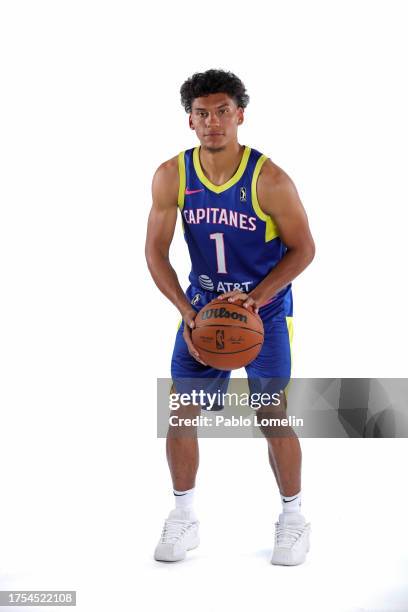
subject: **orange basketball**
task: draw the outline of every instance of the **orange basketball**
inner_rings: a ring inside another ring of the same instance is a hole
[[[264,340],[264,330],[262,321],[258,314],[255,314],[251,308],[242,307],[242,300],[233,303],[220,299],[215,299],[202,308],[198,313],[195,319],[195,327],[192,331],[192,340],[205,363],[219,370],[230,370],[239,368],[247,365],[254,360],[260,351]]]

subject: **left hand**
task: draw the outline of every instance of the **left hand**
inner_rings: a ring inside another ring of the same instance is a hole
[[[234,290],[232,291],[226,292],[220,295],[216,298],[217,300],[221,299],[223,300],[227,299],[228,301],[232,303],[238,300],[243,300],[242,306],[246,308],[251,308],[257,315],[260,305],[256,299],[246,293],[239,290]]]

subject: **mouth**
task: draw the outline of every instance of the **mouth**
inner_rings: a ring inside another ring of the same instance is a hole
[[[204,136],[208,137],[215,136],[221,136],[225,134],[218,132],[212,132],[214,133],[210,133]]]

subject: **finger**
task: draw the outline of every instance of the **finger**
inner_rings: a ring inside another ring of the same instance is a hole
[[[238,300],[246,300],[247,298],[247,294],[240,292],[228,298],[229,303],[230,302],[234,302]]]
[[[186,327],[187,325],[187,328],[192,329],[195,327],[195,317],[190,316],[192,315],[188,315],[184,317],[184,322]]]
[[[191,338],[191,334],[190,330],[187,330],[185,338],[188,350],[193,357],[195,359],[203,365],[206,366],[208,365],[202,360],[200,355],[198,351],[194,345]]]
[[[216,299],[225,299],[229,297],[238,293],[241,293],[241,291],[236,289],[236,290],[225,292],[219,295]]]
[[[259,308],[256,304],[255,300],[253,298],[249,297],[248,298],[243,304],[244,307],[246,308],[250,308],[252,309],[254,313],[258,315],[259,309]]]
[[[185,342],[186,340],[187,347],[190,353],[193,357],[198,358],[199,354],[193,343],[191,339],[191,331],[190,333],[188,329],[186,333],[184,336]]]
[[[193,356],[196,360],[197,361],[203,365],[206,366],[208,365],[203,361],[202,360],[200,357],[196,357],[194,354]]]
[[[224,300],[228,298],[231,294],[229,293],[223,293],[225,294],[221,294],[217,296],[216,300]]]
[[[254,298],[249,297],[244,301],[243,306],[247,308],[249,307],[254,308],[255,303],[253,299]]]
[[[199,362],[203,365],[207,365],[201,358],[199,353],[193,344],[191,340],[186,338],[186,341],[189,352],[194,359]]]

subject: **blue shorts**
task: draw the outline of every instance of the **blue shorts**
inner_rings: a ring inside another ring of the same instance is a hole
[[[264,326],[264,342],[261,350],[257,357],[249,364],[245,368],[248,378],[250,392],[265,392],[272,393],[286,388],[290,381],[292,364],[291,355],[291,343],[293,331],[292,302],[291,290],[285,296],[277,302],[271,302],[258,310]],[[231,372],[218,370],[209,366],[204,366],[191,356],[183,337],[184,325],[182,321],[177,332],[171,363],[171,374],[177,393],[190,392],[191,386],[191,380],[207,391],[214,391],[216,386],[225,392],[227,387]],[[204,306],[219,295],[190,285],[186,292],[186,296],[197,312]]]

